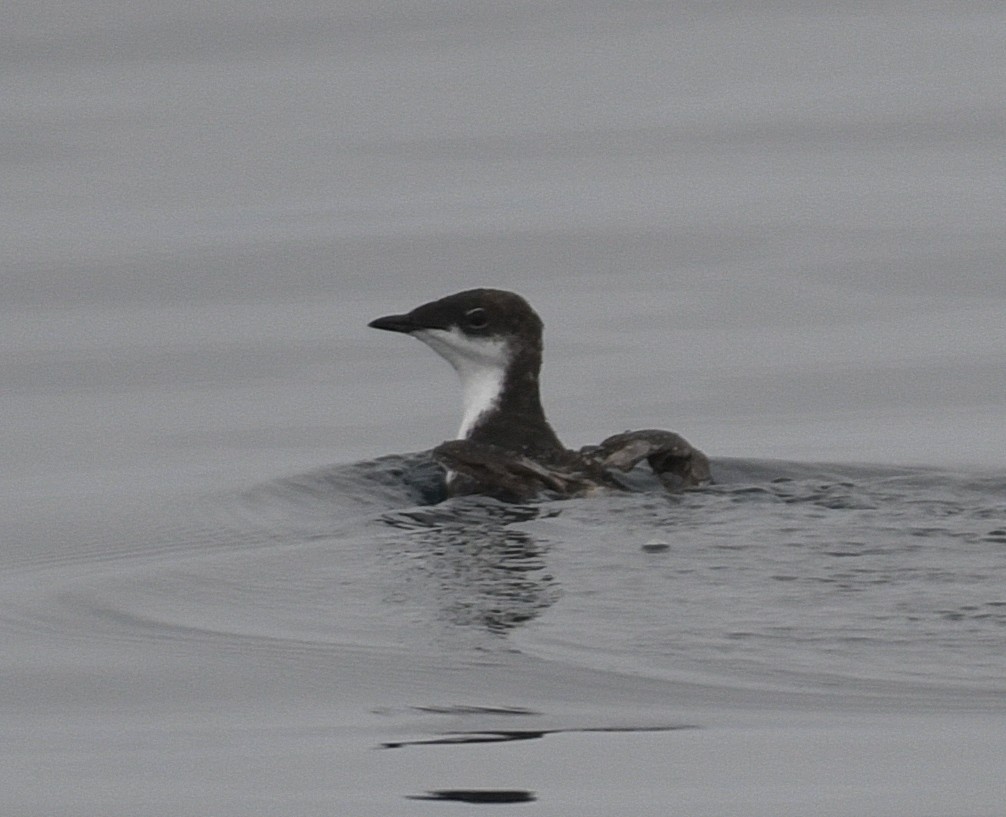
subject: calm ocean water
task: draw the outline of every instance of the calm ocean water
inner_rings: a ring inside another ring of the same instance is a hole
[[[908,3],[755,8],[727,13],[698,4],[432,3],[143,8],[110,0],[64,9],[16,3],[2,27],[2,360],[6,454],[0,494],[0,711],[4,813],[57,815],[440,814],[462,802],[507,801],[539,814],[1000,815],[1006,763],[1006,315],[1002,103],[1004,13],[993,9],[923,9]],[[513,507],[475,499],[426,505],[433,470],[421,452],[455,433],[459,407],[453,372],[419,343],[367,330],[366,320],[475,284],[519,290],[546,320],[544,399],[554,427],[572,448],[627,428],[672,427],[713,456],[718,485],[672,497],[656,491]]]

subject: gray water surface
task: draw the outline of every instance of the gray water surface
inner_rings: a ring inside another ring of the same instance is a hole
[[[8,3],[0,30],[0,357],[5,455],[0,482],[0,802],[5,813],[66,815],[439,814],[481,797],[540,814],[1000,816],[1004,751],[1006,354],[1003,11],[991,6],[757,4],[739,9],[689,3],[245,3],[235,7],[107,2],[67,5]],[[546,321],[544,396],[551,423],[571,448],[629,428],[673,428],[713,456],[718,485],[678,496],[648,493],[510,507],[469,500],[429,507],[423,452],[457,431],[455,374],[418,343],[366,329],[366,321],[477,284],[517,290]]]

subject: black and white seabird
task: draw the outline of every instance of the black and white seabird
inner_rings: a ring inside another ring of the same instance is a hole
[[[566,496],[580,495],[602,486],[621,487],[615,471],[626,472],[645,459],[667,487],[691,487],[711,482],[708,458],[674,432],[651,430],[628,432],[610,437],[599,445],[573,451],[564,447],[547,421],[540,399],[539,376],[542,358],[542,321],[527,302],[515,293],[494,289],[470,289],[420,306],[407,313],[377,318],[369,323],[370,327],[409,334],[424,342],[451,364],[462,382],[463,416],[457,439],[435,447],[433,455],[448,471],[448,494],[453,495],[473,493],[486,494],[512,501],[525,501],[544,491]]]

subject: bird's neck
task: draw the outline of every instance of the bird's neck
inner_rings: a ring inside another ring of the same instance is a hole
[[[459,438],[496,445],[505,449],[526,454],[532,457],[551,456],[566,451],[548,423],[542,406],[539,386],[540,354],[527,353],[511,360],[509,366],[462,373],[464,411]]]

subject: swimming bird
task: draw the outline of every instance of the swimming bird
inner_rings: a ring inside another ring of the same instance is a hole
[[[422,305],[409,312],[377,318],[369,323],[370,327],[411,335],[432,348],[456,370],[462,386],[462,422],[456,439],[435,447],[433,457],[447,469],[448,495],[482,493],[511,501],[524,501],[544,492],[567,496],[581,495],[601,487],[625,487],[616,475],[646,460],[667,488],[699,486],[711,481],[708,458],[676,433],[659,430],[631,431],[609,437],[598,445],[571,451],[562,444],[545,417],[540,397],[539,376],[542,360],[543,322],[523,297],[506,290],[482,288],[463,291]]]

